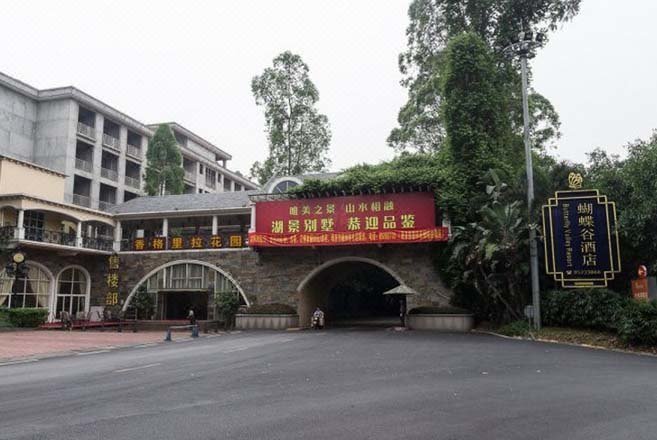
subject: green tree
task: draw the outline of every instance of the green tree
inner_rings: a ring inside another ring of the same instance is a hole
[[[232,328],[235,316],[240,306],[237,294],[233,291],[222,291],[215,294],[214,301],[219,315],[223,321],[226,329]]]
[[[184,177],[184,171],[182,167],[182,156],[174,136],[171,130],[166,124],[162,124],[157,129],[153,137],[150,139],[146,155],[147,161],[145,176],[145,188],[148,195],[181,194],[184,188],[183,175]]]
[[[146,285],[140,286],[132,300],[132,304],[136,310],[138,319],[150,319],[153,314],[155,305],[155,299],[153,294],[147,291]]]
[[[451,242],[451,251],[449,272],[453,274],[452,285],[456,290],[465,291],[473,289],[477,296],[468,303],[459,303],[457,298],[457,305],[465,306],[475,310],[479,316],[497,322],[521,319],[523,306],[527,303],[527,277],[529,272],[528,257],[528,230],[526,212],[519,200],[509,200],[506,195],[507,185],[500,180],[496,173],[491,171],[485,177],[492,182],[486,186],[487,202],[479,211],[479,219],[464,226],[455,226]]]
[[[252,92],[258,105],[263,106],[269,143],[269,156],[263,163],[255,162],[251,169],[251,176],[263,183],[275,175],[296,175],[311,171],[323,171],[331,164],[327,154],[331,138],[331,133],[327,117],[319,113],[315,106],[319,99],[318,90],[309,77],[309,69],[300,56],[287,51],[274,58],[272,67],[266,68],[261,75],[254,77],[252,81]]]
[[[496,169],[505,180],[513,175],[522,163],[521,144],[519,137],[514,135],[509,114],[509,97],[508,88],[496,65],[495,58],[482,39],[473,33],[464,33],[451,40],[445,52],[439,82],[439,88],[442,96],[441,115],[445,130],[445,142],[447,153],[451,156],[455,182],[461,188],[465,210],[454,207],[453,213],[456,223],[471,221],[477,212],[477,204],[471,202],[481,195],[477,188],[482,175],[489,169]]]
[[[516,86],[511,93],[517,104],[511,108],[516,129],[520,130],[522,126],[522,117],[520,109],[520,82],[517,62],[506,62],[501,52],[522,28],[545,32],[554,31],[559,24],[574,17],[579,10],[579,0],[414,0],[408,9],[409,23],[406,31],[407,49],[399,57],[399,67],[403,77],[401,84],[408,89],[408,100],[398,114],[398,127],[393,129],[388,139],[388,144],[398,151],[412,150],[421,152],[434,151],[441,147],[445,138],[443,125],[439,115],[441,96],[436,78],[444,61],[443,53],[450,39],[464,32],[471,32],[480,36],[495,53],[509,83]],[[529,97],[534,122],[532,126],[534,146],[540,148],[549,145],[558,135],[559,122],[558,117],[548,100],[535,92]]]

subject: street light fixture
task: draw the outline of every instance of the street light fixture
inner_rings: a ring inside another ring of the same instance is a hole
[[[545,35],[539,32],[521,31],[516,38],[503,52],[520,57],[521,64],[523,119],[524,127],[523,131],[526,163],[527,185],[527,197],[529,224],[530,266],[534,325],[537,330],[541,328],[540,298],[538,264],[538,254],[536,236],[536,230],[533,226],[532,217],[532,210],[534,198],[533,170],[529,126],[528,91],[527,68],[527,60],[535,55],[534,51],[544,43]]]

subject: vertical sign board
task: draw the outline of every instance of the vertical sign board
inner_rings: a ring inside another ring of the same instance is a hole
[[[557,191],[554,197],[549,199],[548,204],[543,206],[543,224],[546,271],[565,288],[606,287],[619,271],[621,266],[615,204],[607,200],[606,195],[600,195],[598,190],[578,190]]]
[[[106,284],[108,289],[106,294],[105,303],[106,306],[113,306],[119,303],[119,298],[118,290],[119,286],[119,280],[120,260],[118,254],[114,253],[108,257],[108,270],[106,276]]]
[[[255,205],[256,230],[249,233],[249,246],[256,247],[326,246],[383,243],[410,243],[444,241],[448,240],[448,228],[436,226],[434,194],[429,192],[384,194],[268,201],[258,201]]]

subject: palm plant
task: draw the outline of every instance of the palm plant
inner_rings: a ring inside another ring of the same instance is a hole
[[[460,274],[457,284],[472,286],[475,289],[483,306],[488,312],[489,318],[495,321],[505,321],[511,319],[521,319],[522,308],[527,302],[528,248],[528,227],[521,201],[505,201],[503,196],[507,186],[492,171],[487,174],[493,184],[485,186],[488,201],[478,212],[479,220],[460,227],[456,227],[452,239],[452,249],[450,261],[452,271]]]

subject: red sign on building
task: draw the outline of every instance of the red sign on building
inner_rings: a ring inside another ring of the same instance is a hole
[[[256,225],[255,232],[249,233],[249,245],[253,247],[318,246],[378,243],[401,243],[445,241],[449,238],[447,228],[436,226],[434,198],[432,192],[382,194],[310,199],[302,199],[256,202],[255,209]]]

